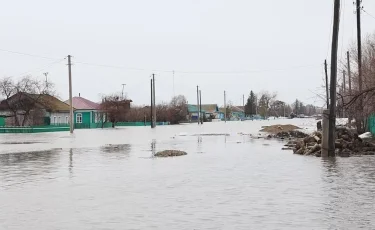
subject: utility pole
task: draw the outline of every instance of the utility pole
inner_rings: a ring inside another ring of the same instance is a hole
[[[46,75],[45,76],[45,90],[48,95],[49,93],[48,87],[49,89],[48,84],[48,74],[50,73],[46,72],[42,74]]]
[[[356,5],[357,23],[357,36],[358,54],[358,69],[359,77],[358,75],[359,85],[359,92],[362,92],[362,56],[361,37],[361,0],[356,0]]]
[[[326,94],[326,99],[327,109],[329,109],[329,91],[328,76],[327,65],[327,61],[326,59],[324,63],[325,73],[325,78]]]
[[[153,98],[153,79],[150,79],[151,85],[151,92],[150,90],[151,94],[151,100],[150,107],[151,109],[150,114],[150,118],[151,128],[154,128],[153,121],[153,101],[154,103]]]
[[[345,118],[345,114],[346,115],[344,106],[346,95],[346,81],[345,76],[346,78],[346,73],[344,69],[343,72],[343,84],[342,88],[343,98],[342,112],[342,114],[343,112],[342,117]]]
[[[350,62],[350,58],[349,51],[347,51],[347,65],[348,65],[347,67],[348,75],[349,91],[349,92],[350,97],[352,93],[351,82],[351,73]]]
[[[227,119],[226,118],[227,113],[226,100],[226,91],[224,91],[224,117],[225,123]]]
[[[358,79],[359,93],[362,93],[362,56],[361,37],[361,0],[356,0],[356,6],[357,26],[357,32],[358,60]],[[360,115],[356,118],[356,122],[358,118],[357,130],[364,131],[362,130],[363,126],[363,98],[361,95],[359,98],[358,114]]]
[[[201,115],[201,119],[200,117],[201,121],[201,125],[202,123],[203,125],[204,115],[202,115],[202,100],[201,102],[202,99],[201,94],[201,90],[199,90],[199,96],[200,102],[199,100],[200,108],[199,108]]]
[[[154,111],[153,112],[154,128],[156,127],[156,123],[157,119],[156,114],[156,100],[155,85],[155,74],[152,74],[153,78],[153,107]]]
[[[174,77],[175,73],[175,72],[173,69],[173,96],[175,96],[175,84],[174,79],[175,75]]]
[[[122,84],[122,101],[124,98],[124,86],[127,84]]]
[[[352,96],[351,79],[350,61],[350,59],[349,50],[348,52],[347,50],[347,68],[348,74],[349,90],[349,100],[350,100]],[[351,124],[352,116],[351,118],[352,112],[352,111],[350,108],[349,110],[348,116],[349,120],[349,124]]]
[[[199,124],[200,117],[199,102],[199,86],[197,86],[197,112],[198,126]]]
[[[343,70],[343,92],[345,95],[346,91],[346,72],[347,71]]]
[[[74,128],[74,118],[73,109],[72,92],[72,83],[71,66],[71,55],[68,55],[68,62],[69,80],[69,96],[70,114],[70,133],[73,134]]]
[[[331,61],[331,66],[330,99],[330,108],[328,134],[328,156],[335,156],[335,137],[334,133],[335,133],[336,110],[336,95],[337,73],[337,56],[338,42],[339,32],[340,10],[340,0],[334,0],[334,12],[333,31],[332,38]]]

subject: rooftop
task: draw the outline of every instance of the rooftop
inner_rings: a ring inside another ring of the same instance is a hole
[[[33,94],[23,93],[21,92],[14,95],[7,99],[10,104],[15,104],[13,103],[19,104],[19,106],[25,105],[26,106],[32,103],[36,102],[35,107],[39,108],[43,108],[47,110],[56,112],[61,111],[68,111],[70,110],[70,106],[57,98],[53,96],[46,94]],[[1,102],[0,109],[4,110],[8,107],[5,102],[5,100]]]
[[[73,97],[72,99],[73,103],[73,107],[76,109],[85,110],[99,110],[100,108],[100,104],[96,103],[82,97]],[[69,100],[65,101],[69,106]]]

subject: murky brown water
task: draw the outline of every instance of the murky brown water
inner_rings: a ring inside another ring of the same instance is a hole
[[[0,229],[37,229],[41,230],[60,229],[361,229],[375,229],[375,157],[340,158],[328,160],[312,157],[295,156],[290,152],[281,150],[281,143],[276,141],[254,140],[247,136],[240,136],[239,132],[256,134],[261,125],[291,121],[277,121],[216,123],[206,124],[201,128],[197,125],[167,126],[152,130],[148,127],[136,127],[111,130],[77,130],[73,137],[67,133],[0,135],[1,148],[0,155]],[[163,159],[152,158],[152,152],[171,148],[188,151],[188,156]],[[307,120],[293,120],[294,124],[305,126],[315,122]],[[22,142],[26,144],[11,144]]]

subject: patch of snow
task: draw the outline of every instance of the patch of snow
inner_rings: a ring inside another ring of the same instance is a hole
[[[372,138],[372,134],[369,132],[365,132],[367,133],[364,133],[358,136],[362,139],[368,139]]]

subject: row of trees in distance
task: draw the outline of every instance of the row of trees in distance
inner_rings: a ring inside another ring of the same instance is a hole
[[[248,116],[259,115],[263,117],[276,116],[276,117],[283,116],[288,116],[292,114],[298,115],[303,114],[307,116],[317,115],[317,107],[310,104],[306,105],[298,99],[292,104],[288,104],[285,102],[277,100],[277,93],[270,93],[267,91],[263,91],[257,95],[251,90],[245,105],[245,115]]]

